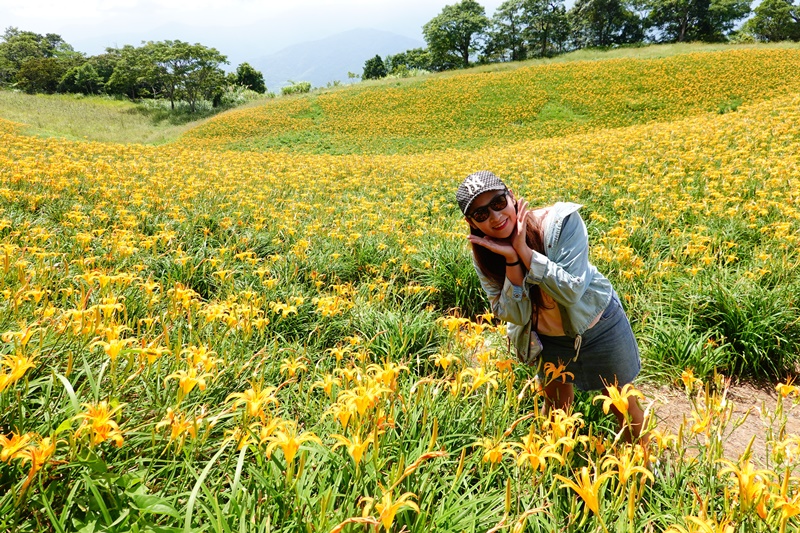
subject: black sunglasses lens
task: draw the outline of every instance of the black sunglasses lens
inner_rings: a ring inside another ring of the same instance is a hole
[[[508,202],[507,201],[507,196],[505,193],[493,199],[489,206],[492,210],[496,211],[500,211],[506,207]]]
[[[471,216],[476,222],[483,222],[489,218],[489,214],[488,207],[485,206],[475,210]]]
[[[477,222],[483,222],[489,218],[489,207],[494,211],[498,212],[506,208],[508,201],[506,192],[505,192],[493,198],[489,204],[481,207],[474,210],[470,217]]]

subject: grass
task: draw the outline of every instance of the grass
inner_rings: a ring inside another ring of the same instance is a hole
[[[162,145],[174,141],[186,132],[222,110],[212,108],[209,102],[199,102],[197,111],[191,113],[187,103],[177,102],[175,110],[171,109],[169,102],[164,100],[135,103],[123,98],[118,99],[105,96],[90,96],[67,94],[46,95],[42,94],[30,95],[14,91],[0,90],[0,118],[23,124],[25,133],[45,137],[56,137],[80,141],[92,141],[117,143]],[[251,100],[241,108],[254,104]],[[260,104],[264,97],[255,99]]]
[[[97,96],[67,95],[30,95],[5,90],[0,92],[0,117],[24,124],[26,133],[46,137],[58,137],[74,140],[122,143],[163,144],[172,141],[196,124],[190,123],[176,125],[160,120],[154,121],[135,104],[129,101]]]

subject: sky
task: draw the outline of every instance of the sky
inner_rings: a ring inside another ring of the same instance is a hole
[[[56,33],[77,50],[90,55],[102,53],[107,46],[139,45],[142,41],[176,39],[212,46],[234,59],[249,50],[256,51],[255,56],[273,53],[292,44],[320,39],[355,28],[372,28],[395,33],[422,41],[422,25],[440,13],[445,5],[454,3],[458,0],[157,0],[60,0],[0,0],[0,31],[11,26],[41,34]],[[478,0],[490,18],[503,0]]]

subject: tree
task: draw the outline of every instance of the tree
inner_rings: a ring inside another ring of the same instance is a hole
[[[166,96],[170,101],[173,110],[177,99],[185,99],[189,104],[191,112],[196,112],[196,102],[202,97],[210,97],[215,87],[224,81],[224,73],[219,65],[227,62],[227,58],[215,49],[206,47],[198,43],[193,45],[185,42],[168,40],[159,42],[148,42],[142,47],[150,61],[151,68],[146,70],[146,76],[152,77],[163,89]]]
[[[647,19],[647,25],[660,33],[657,40],[665,42],[704,41],[708,42],[725,41],[727,35],[733,28],[736,22],[748,15],[750,11],[750,0],[646,0],[644,6],[648,12]]]
[[[24,91],[30,94],[41,93],[46,93],[51,94],[57,91],[60,81],[66,71],[66,65],[55,58],[44,58],[32,57],[23,62],[15,76],[17,86]]]
[[[625,0],[578,0],[569,12],[570,22],[573,29],[572,38],[576,47],[606,47],[643,41],[644,31],[641,19],[625,4]]]
[[[131,45],[125,45],[122,49],[106,48],[106,54],[113,65],[113,71],[105,85],[107,93],[124,95],[133,100],[148,95],[154,98],[160,94],[161,90],[160,82],[155,72],[153,63],[144,47],[135,47]]]
[[[440,14],[423,26],[423,34],[433,58],[432,66],[438,70],[460,67],[465,68],[469,66],[470,55],[480,51],[479,42],[484,35],[489,25],[489,20],[485,15],[485,8],[473,0],[463,0],[457,4],[445,6]]]
[[[491,27],[488,33],[488,38],[483,52],[489,59],[496,58],[503,60],[519,61],[527,58],[527,50],[524,33],[529,22],[528,14],[525,8],[526,0],[507,0],[498,7],[491,21]]]
[[[764,0],[754,9],[754,17],[748,20],[745,24],[744,30],[750,33],[760,40],[773,42],[789,40],[796,41],[800,40],[800,6],[793,5],[790,0]]]
[[[498,9],[494,15],[488,41],[483,53],[490,59],[509,60],[515,61],[533,57],[545,57],[564,51],[570,36],[570,26],[564,0],[507,0]]]
[[[267,90],[262,73],[253,68],[252,66],[245,62],[238,66],[236,72],[236,82],[237,84],[248,88],[260,94],[264,94]]]
[[[95,94],[101,92],[103,88],[103,81],[91,63],[88,61],[80,65],[70,68],[62,77],[58,86],[59,92],[64,92],[90,94]]]
[[[425,48],[415,48],[396,54],[387,56],[385,63],[387,71],[392,74],[397,74],[413,70],[432,70],[432,58],[429,50]]]
[[[368,59],[365,63],[362,76],[362,80],[375,79],[379,79],[385,77],[387,74],[387,69],[383,61],[379,55],[377,55],[372,58]]]
[[[119,58],[113,54],[108,52],[87,58],[87,61],[94,69],[100,79],[103,86],[103,90],[106,90],[106,85],[110,79],[113,73]]]
[[[525,5],[528,16],[528,24],[524,34],[528,45],[529,55],[547,57],[563,50],[570,35],[570,24],[566,9],[564,5],[564,0],[526,0]]]
[[[78,53],[57,34],[49,34],[43,35],[28,31],[22,31],[15,27],[10,27],[5,30],[0,43],[0,83],[13,83],[18,81],[17,76],[24,63],[31,59],[55,59],[56,62],[32,63],[27,69],[24,82],[27,90],[42,83],[46,78],[59,70],[65,70],[72,66],[82,59],[82,55]],[[49,80],[45,85],[50,86]]]

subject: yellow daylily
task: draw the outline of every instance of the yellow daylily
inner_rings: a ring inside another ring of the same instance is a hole
[[[556,365],[550,362],[545,362],[543,369],[546,377],[545,382],[547,384],[554,382],[559,379],[561,379],[562,383],[566,383],[568,378],[571,380],[574,379],[574,373],[565,371],[567,366],[563,364]]]
[[[19,453],[23,451],[30,442],[31,442],[35,435],[34,433],[29,433],[19,434],[12,432],[10,438],[0,434],[0,462],[7,462],[18,457]]]
[[[178,450],[182,447],[187,437],[196,438],[198,429],[202,426],[204,419],[202,416],[198,417],[193,417],[181,412],[177,412],[170,407],[162,420],[156,424],[155,428],[158,430],[164,427],[169,427],[170,431],[169,442],[179,441]]]
[[[630,383],[623,386],[621,390],[615,385],[609,385],[605,388],[609,395],[598,394],[592,402],[603,401],[603,409],[604,413],[608,414],[612,406],[621,413],[627,415],[629,408],[631,398],[644,400],[643,394],[639,391]]]
[[[124,348],[135,340],[131,338],[121,339],[116,338],[106,341],[99,340],[94,342],[90,345],[90,349],[100,345],[111,361],[115,361]]]
[[[764,469],[755,469],[749,458],[749,451],[755,439],[755,435],[751,440],[749,445],[737,464],[723,458],[719,462],[729,465],[720,470],[718,474],[721,477],[727,474],[733,474],[737,481],[737,491],[740,506],[746,513],[753,508],[762,519],[766,519],[767,513],[766,502],[769,492],[769,479],[775,476],[774,472]]]
[[[267,417],[264,408],[269,405],[279,405],[279,401],[274,395],[278,388],[272,386],[263,387],[261,383],[251,383],[251,388],[241,393],[233,393],[229,394],[225,401],[227,402],[233,399],[232,409],[236,409],[240,405],[245,405],[247,416],[252,417],[258,417],[263,420]]]
[[[685,517],[688,528],[678,525],[671,525],[664,533],[734,533],[735,529],[728,521],[718,522],[711,519],[692,516]]]
[[[313,432],[305,432],[298,434],[296,424],[286,424],[283,428],[276,431],[274,435],[268,437],[264,440],[269,443],[266,449],[266,453],[269,458],[276,447],[280,447],[283,452],[287,465],[292,463],[302,443],[307,442],[315,442],[321,445],[321,441]]]
[[[9,373],[4,373],[0,374],[0,392],[15,382],[21,379],[28,370],[36,367],[35,360],[35,355],[26,355],[19,352],[15,354],[7,354],[0,356],[0,368],[4,366],[9,369]]]
[[[360,435],[356,434],[352,440],[342,435],[336,434],[332,434],[331,437],[335,438],[338,442],[334,445],[333,450],[341,446],[345,447],[356,465],[357,467],[359,465],[367,448],[374,440],[372,433],[366,439],[362,439]]]
[[[341,386],[341,379],[338,378],[330,374],[325,374],[323,378],[314,382],[308,391],[312,391],[316,388],[321,388],[326,394],[329,398],[333,398],[333,388],[334,386],[338,387]]]
[[[30,463],[30,468],[26,479],[21,488],[22,494],[26,491],[36,474],[46,463],[53,454],[55,452],[57,441],[49,437],[45,437],[40,439],[35,445],[28,447],[18,454],[23,463]]]
[[[306,363],[307,359],[303,356],[296,358],[286,358],[282,360],[282,364],[280,366],[280,372],[287,374],[290,378],[294,377],[298,374],[307,371],[308,367]]]
[[[474,444],[481,447],[485,450],[483,457],[483,462],[488,462],[494,464],[496,464],[502,461],[504,456],[512,453],[513,443],[505,442],[501,440],[498,441],[488,437],[484,437],[475,442]]]
[[[416,512],[420,511],[418,506],[412,499],[416,497],[412,492],[406,492],[393,500],[391,491],[386,491],[377,503],[372,497],[367,497],[361,498],[368,503],[363,510],[362,517],[370,517],[373,505],[378,514],[378,519],[386,531],[389,531],[393,524],[396,514],[400,511],[406,509],[410,509]]]
[[[652,472],[639,462],[643,456],[636,453],[630,446],[622,449],[618,450],[619,455],[608,455],[603,458],[601,465],[609,473],[614,475],[619,480],[620,492],[627,484],[629,479],[637,475],[649,479],[652,483],[654,479]]]
[[[780,383],[776,385],[776,390],[782,398],[786,398],[791,395],[800,396],[800,387],[793,384],[794,380],[790,379],[785,383]]]
[[[78,414],[75,418],[82,421],[81,426],[75,431],[75,436],[78,437],[85,433],[89,434],[91,447],[111,439],[118,448],[123,444],[123,438],[122,433],[118,425],[112,418],[122,407],[122,405],[111,407],[108,402],[104,400],[96,404],[92,404],[86,403],[82,404],[86,409],[86,411]]]
[[[548,459],[552,459],[556,460],[563,465],[565,461],[564,457],[556,451],[555,446],[542,439],[539,435],[535,433],[535,427],[532,426],[528,435],[522,437],[522,443],[513,443],[512,445],[519,448],[520,452],[516,459],[519,466],[527,465],[534,471],[538,471],[542,472],[546,469]]]
[[[461,382],[463,383],[466,376],[472,378],[472,383],[464,386],[469,386],[469,394],[474,393],[479,388],[484,385],[487,385],[487,394],[489,394],[490,390],[498,388],[498,381],[494,378],[498,375],[497,371],[487,371],[482,367],[477,368],[467,368],[460,373]]]
[[[180,397],[181,399],[190,393],[196,385],[201,391],[206,389],[207,384],[205,379],[214,376],[209,373],[198,374],[196,367],[192,367],[187,370],[182,369],[168,375],[165,379],[165,383],[171,379],[177,379],[179,383]]]
[[[702,385],[702,381],[695,377],[692,369],[685,369],[681,374],[681,380],[686,390],[687,394],[692,394],[691,393],[697,386]]]
[[[597,468],[593,466],[593,471],[591,475],[587,466],[581,468],[576,481],[569,479],[560,475],[553,476],[564,484],[560,488],[568,488],[576,492],[585,503],[588,509],[592,511],[598,518],[601,518],[599,505],[599,501],[600,492],[606,479],[612,476],[608,473],[599,474]]]

